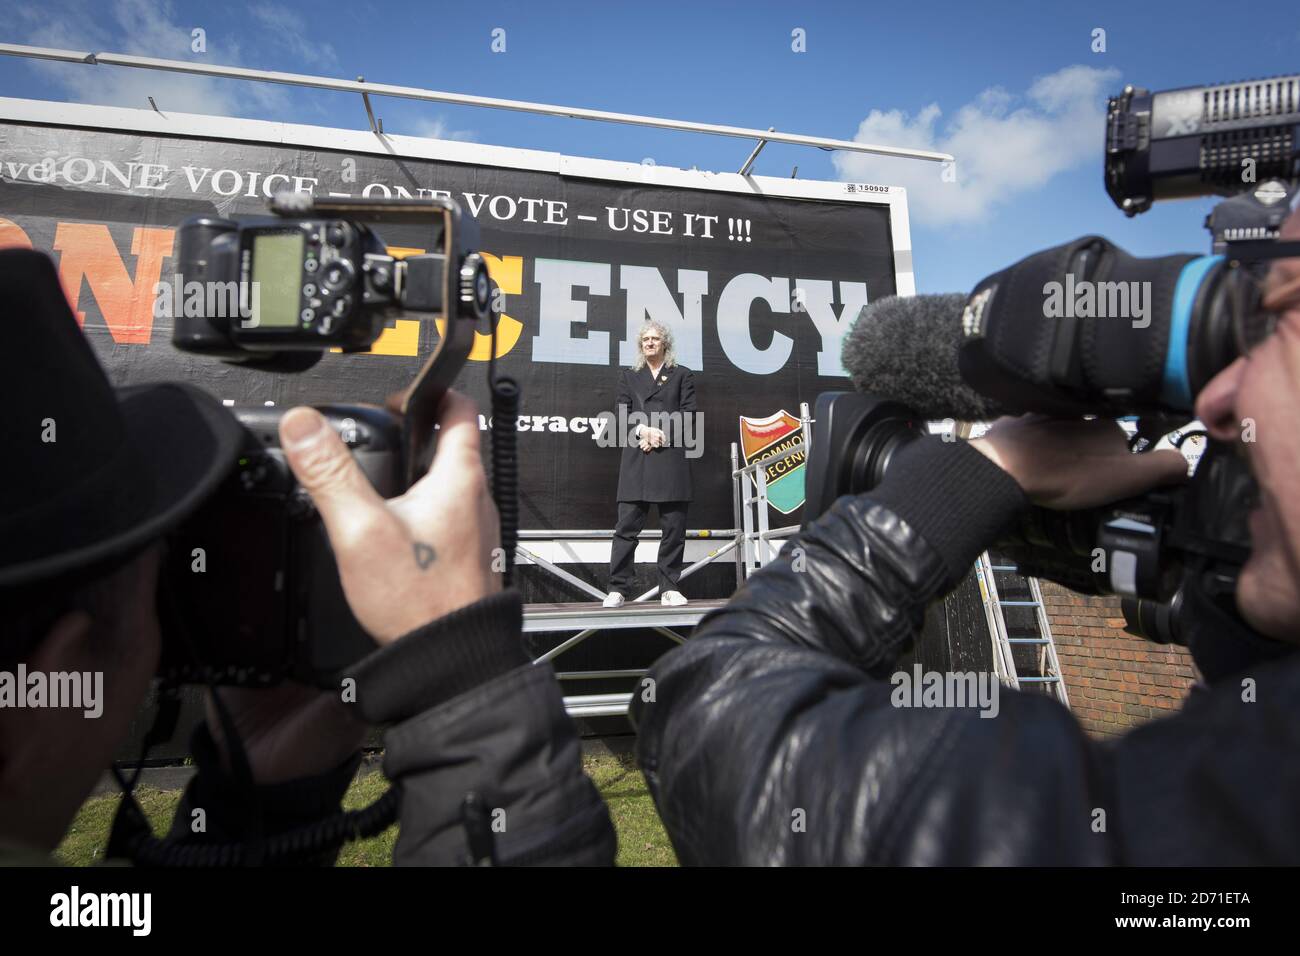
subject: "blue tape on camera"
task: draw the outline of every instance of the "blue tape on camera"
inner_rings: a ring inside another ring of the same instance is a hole
[[[1224,259],[1220,254],[1191,260],[1184,266],[1177,280],[1174,296],[1161,396],[1162,401],[1169,406],[1190,411],[1194,407],[1187,367],[1187,346],[1193,308],[1199,291],[1208,273]]]

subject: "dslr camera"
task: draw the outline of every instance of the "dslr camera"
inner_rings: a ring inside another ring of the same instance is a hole
[[[1154,93],[1130,86],[1108,102],[1104,183],[1114,203],[1130,217],[1165,199],[1207,195],[1230,195],[1207,218],[1213,254],[1135,258],[1099,236],[1089,236],[1037,253],[979,282],[961,310],[956,363],[964,383],[1006,412],[1135,418],[1134,451],[1140,452],[1176,429],[1186,438],[1196,395],[1212,377],[1272,331],[1277,318],[1261,309],[1260,284],[1271,259],[1300,255],[1300,243],[1277,240],[1300,181],[1300,75]],[[1190,483],[1085,512],[1055,512],[1035,507],[995,548],[1027,575],[1048,578],[1084,593],[1119,593],[1130,630],[1160,643],[1186,643],[1192,624],[1246,631],[1235,611],[1236,579],[1251,550],[1246,518],[1259,493],[1237,446],[1209,441]],[[883,478],[893,453],[926,431],[912,409],[886,396],[829,392],[818,397],[804,524],[817,518],[839,495],[867,492]],[[1143,322],[1132,322],[1095,310],[1048,310],[1043,296],[1050,285],[1120,291],[1141,282],[1149,292]]]
[[[478,224],[449,199],[321,199],[285,192],[271,201],[273,215],[233,220],[201,215],[180,226],[178,268],[187,287],[224,290],[176,314],[172,344],[182,350],[274,372],[298,372],[315,364],[329,347],[349,352],[368,351],[392,316],[405,311],[441,314],[439,340],[395,410],[362,404],[317,405],[382,497],[400,495],[426,471],[434,450],[434,425],[440,400],[464,364],[479,324],[490,315],[491,285],[478,246]],[[323,524],[306,492],[296,484],[279,443],[280,408],[235,409],[246,433],[243,446],[218,492],[169,537],[158,597],[165,644],[159,674],[168,681],[263,686],[289,680],[332,687],[339,671],[374,648],[348,607]],[[430,253],[396,259],[369,223],[426,223],[434,234]]]

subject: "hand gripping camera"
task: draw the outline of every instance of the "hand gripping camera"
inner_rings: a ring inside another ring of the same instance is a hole
[[[434,424],[439,403],[465,362],[478,324],[490,315],[491,286],[478,247],[478,225],[449,200],[323,200],[285,192],[272,201],[274,216],[232,220],[202,216],[189,219],[180,228],[178,266],[186,296],[175,320],[173,344],[183,350],[272,371],[289,372],[311,367],[330,346],[349,352],[368,350],[393,314],[408,310],[445,315],[440,338],[395,411],[370,405],[318,406],[382,497],[400,495],[427,470],[434,448]],[[247,435],[220,491],[170,537],[159,594],[165,646],[159,675],[174,680],[263,687],[287,679],[330,687],[338,671],[375,648],[348,608],[324,527],[305,491],[297,485],[279,445],[280,408],[236,410]],[[428,223],[434,233],[433,252],[397,260],[367,223]]]

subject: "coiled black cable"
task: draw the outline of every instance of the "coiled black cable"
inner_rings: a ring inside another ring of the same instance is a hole
[[[504,553],[503,584],[507,588],[512,585],[519,521],[518,490],[517,430],[516,424],[522,390],[513,378],[496,376],[497,328],[500,312],[492,318],[491,347],[488,372],[489,387],[491,392],[492,423],[490,441],[492,493],[498,511],[500,532],[500,545]]]
[[[492,479],[492,493],[498,510],[500,525],[500,544],[504,554],[503,583],[506,588],[512,585],[515,551],[518,538],[518,466],[516,452],[516,422],[519,405],[520,389],[513,379],[503,378],[492,382],[492,425],[490,440]]]
[[[118,767],[112,768],[124,795],[114,820],[109,843],[109,855],[129,857],[137,866],[182,867],[231,867],[235,866],[308,864],[338,850],[345,841],[374,837],[397,820],[402,790],[395,784],[366,808],[336,813],[322,820],[263,839],[261,813],[255,814],[252,838],[232,843],[186,844],[155,836],[133,793],[150,749],[172,735],[180,711],[176,686],[161,688],[159,714],[145,738],[136,770],[129,780]],[[225,739],[229,742],[229,754],[234,784],[255,807],[253,772],[231,714],[218,687],[209,678],[208,687]],[[197,663],[197,655],[184,618],[177,607],[174,589],[164,592],[163,601],[179,638]]]
[[[382,832],[396,820],[400,804],[400,788],[393,786],[374,802],[363,809],[341,812],[321,821],[270,837],[260,844],[240,843],[212,844],[181,844],[151,836],[146,826],[127,843],[129,856],[140,866],[179,867],[222,867],[252,865],[279,865],[308,862],[326,853],[335,851],[347,841],[373,837]]]

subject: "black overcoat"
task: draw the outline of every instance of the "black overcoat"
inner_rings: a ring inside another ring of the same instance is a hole
[[[662,367],[656,379],[647,365],[638,371],[621,369],[616,404],[627,409],[619,414],[622,421],[631,413],[642,412],[648,416],[650,425],[655,426],[655,413],[673,413],[673,433],[666,428],[673,446],[642,452],[633,439],[623,448],[620,465],[617,501],[688,501],[692,499],[691,471],[684,442],[692,437],[695,442],[703,441],[702,428],[686,432],[681,423],[686,414],[692,415],[691,428],[695,425],[696,400],[692,371],[682,366]]]

